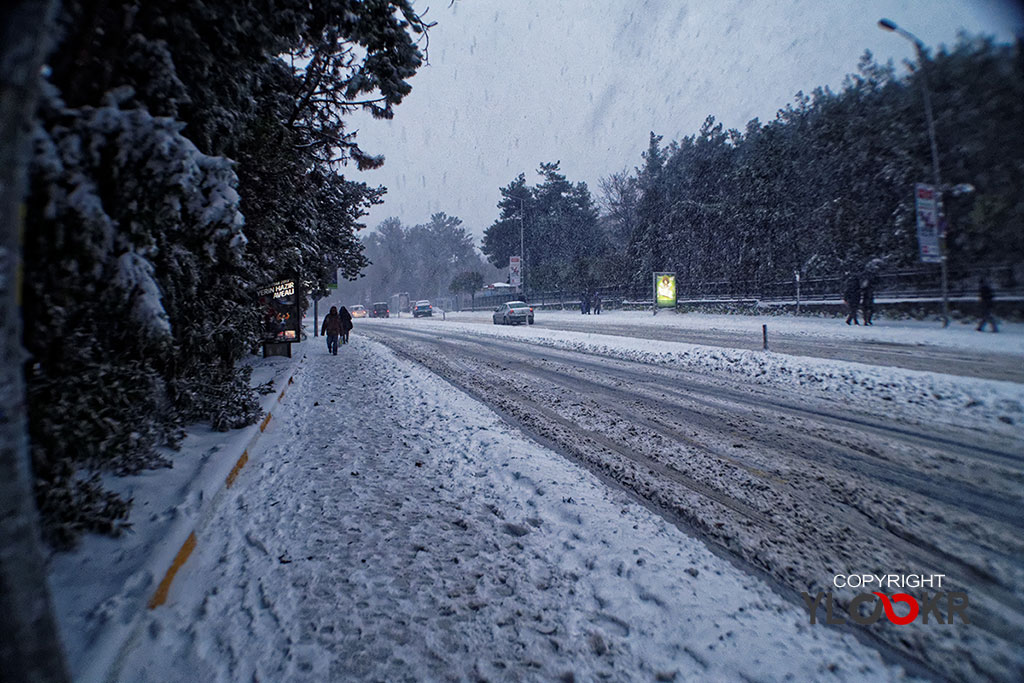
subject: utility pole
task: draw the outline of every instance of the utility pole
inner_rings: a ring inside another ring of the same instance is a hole
[[[796,288],[796,315],[799,315],[800,307],[800,275],[799,271],[794,271],[795,280]]]
[[[0,4],[0,633],[0,672],[5,681],[63,682],[70,679],[52,610],[35,501],[27,429],[27,405],[24,371],[26,355],[22,345],[22,257],[24,202],[31,149],[29,133],[38,95],[41,68],[50,49],[58,6],[56,0],[7,0]]]
[[[939,233],[942,305],[942,313],[943,327],[948,327],[950,320],[948,294],[947,237],[947,224],[943,206],[942,186],[932,107],[927,77],[928,63],[923,42],[913,34],[900,27],[890,20],[882,18],[878,23],[879,27],[887,31],[894,32],[913,43],[921,68],[922,88],[929,139],[936,196],[936,207],[939,219]]]
[[[524,224],[525,202],[525,198],[520,198],[521,211],[519,216],[520,228],[520,254],[521,260],[520,264],[521,292],[523,300],[526,301],[525,272],[526,272],[525,265],[524,234]]]

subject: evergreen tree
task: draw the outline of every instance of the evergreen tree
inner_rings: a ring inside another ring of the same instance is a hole
[[[355,234],[368,207],[379,202],[384,189],[350,181],[340,174],[346,163],[369,169],[383,160],[360,149],[344,117],[358,108],[387,119],[410,89],[408,81],[423,61],[416,40],[428,27],[405,0],[243,1],[120,3],[68,0],[59,15],[64,37],[50,60],[48,84],[36,125],[25,269],[30,287],[25,316],[33,362],[29,379],[30,425],[41,500],[51,540],[66,544],[83,528],[115,532],[127,513],[127,503],[102,492],[81,470],[130,470],[160,464],[153,447],[174,443],[184,423],[203,418],[222,430],[254,421],[259,410],[246,373],[234,364],[258,339],[255,287],[281,277],[299,277],[315,294],[337,267],[352,278],[367,264]]]
[[[525,248],[525,279],[527,288],[531,290],[588,287],[597,277],[595,262],[606,250],[604,237],[598,225],[598,214],[587,186],[584,182],[572,183],[560,172],[558,162],[541,164],[538,171],[543,181],[534,187],[526,186],[525,175],[521,174],[507,186],[501,189],[502,199],[498,205],[500,216],[484,233],[483,252],[496,267],[507,267],[508,257],[519,253],[519,232],[522,228]]]
[[[481,273],[474,271],[465,271],[458,274],[451,282],[449,286],[449,290],[455,293],[470,294],[472,305],[475,306],[475,293],[483,287],[484,282],[484,278]]]
[[[901,79],[891,63],[878,64],[867,51],[838,94],[822,87],[807,95],[800,93],[767,124],[752,120],[743,131],[724,131],[710,116],[697,134],[664,146],[654,133],[635,178],[637,194],[627,257],[635,283],[645,282],[652,270],[679,268],[681,281],[750,281],[755,290],[770,282],[791,280],[794,270],[808,276],[834,276],[846,270],[860,271],[868,261],[901,268],[918,264],[913,195],[914,183],[932,181],[932,164],[921,93],[926,65],[944,182],[951,184],[970,182],[977,190],[967,198],[945,197],[950,229],[949,258],[954,267],[1024,263],[1024,231],[1020,188],[1024,154],[1024,96],[1019,46],[997,45],[990,39],[963,36],[952,50],[942,50]]]

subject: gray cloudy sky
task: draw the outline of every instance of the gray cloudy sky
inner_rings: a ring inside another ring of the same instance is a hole
[[[414,3],[435,25],[429,36],[429,63],[411,80],[413,90],[390,121],[354,118],[362,148],[387,157],[383,168],[351,177],[388,188],[384,206],[376,207],[366,221],[371,228],[390,215],[409,225],[425,222],[437,210],[460,217],[476,237],[496,219],[500,188],[523,171],[532,185],[539,162],[559,160],[570,181],[586,180],[596,198],[600,177],[639,165],[651,130],[670,141],[695,133],[709,113],[730,128],[743,128],[752,117],[768,121],[800,91],[823,85],[838,89],[845,74],[855,71],[860,55],[869,48],[879,60],[912,58],[912,46],[905,40],[876,26],[877,19],[887,16],[931,45],[955,42],[957,29],[993,34],[1005,42],[1024,30],[1022,12],[1012,0],[698,0],[457,0]]]

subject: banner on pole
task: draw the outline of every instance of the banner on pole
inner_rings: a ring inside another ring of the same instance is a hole
[[[653,276],[655,300],[657,308],[675,308],[677,303],[676,286],[676,276],[674,272],[655,272]]]
[[[521,256],[510,256],[509,269],[509,284],[513,287],[520,287],[522,282],[521,260]]]
[[[327,289],[332,290],[336,290],[339,284],[338,269],[334,268],[331,275],[329,275],[327,283]]]
[[[927,263],[941,263],[942,257],[940,242],[939,194],[935,186],[924,184],[915,184],[915,205],[917,221],[917,231],[921,261]]]

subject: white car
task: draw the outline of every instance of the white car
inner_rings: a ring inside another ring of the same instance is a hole
[[[494,325],[501,324],[508,325],[522,323],[534,324],[534,315],[533,308],[526,303],[521,301],[513,301],[503,304],[495,309],[492,317]]]

